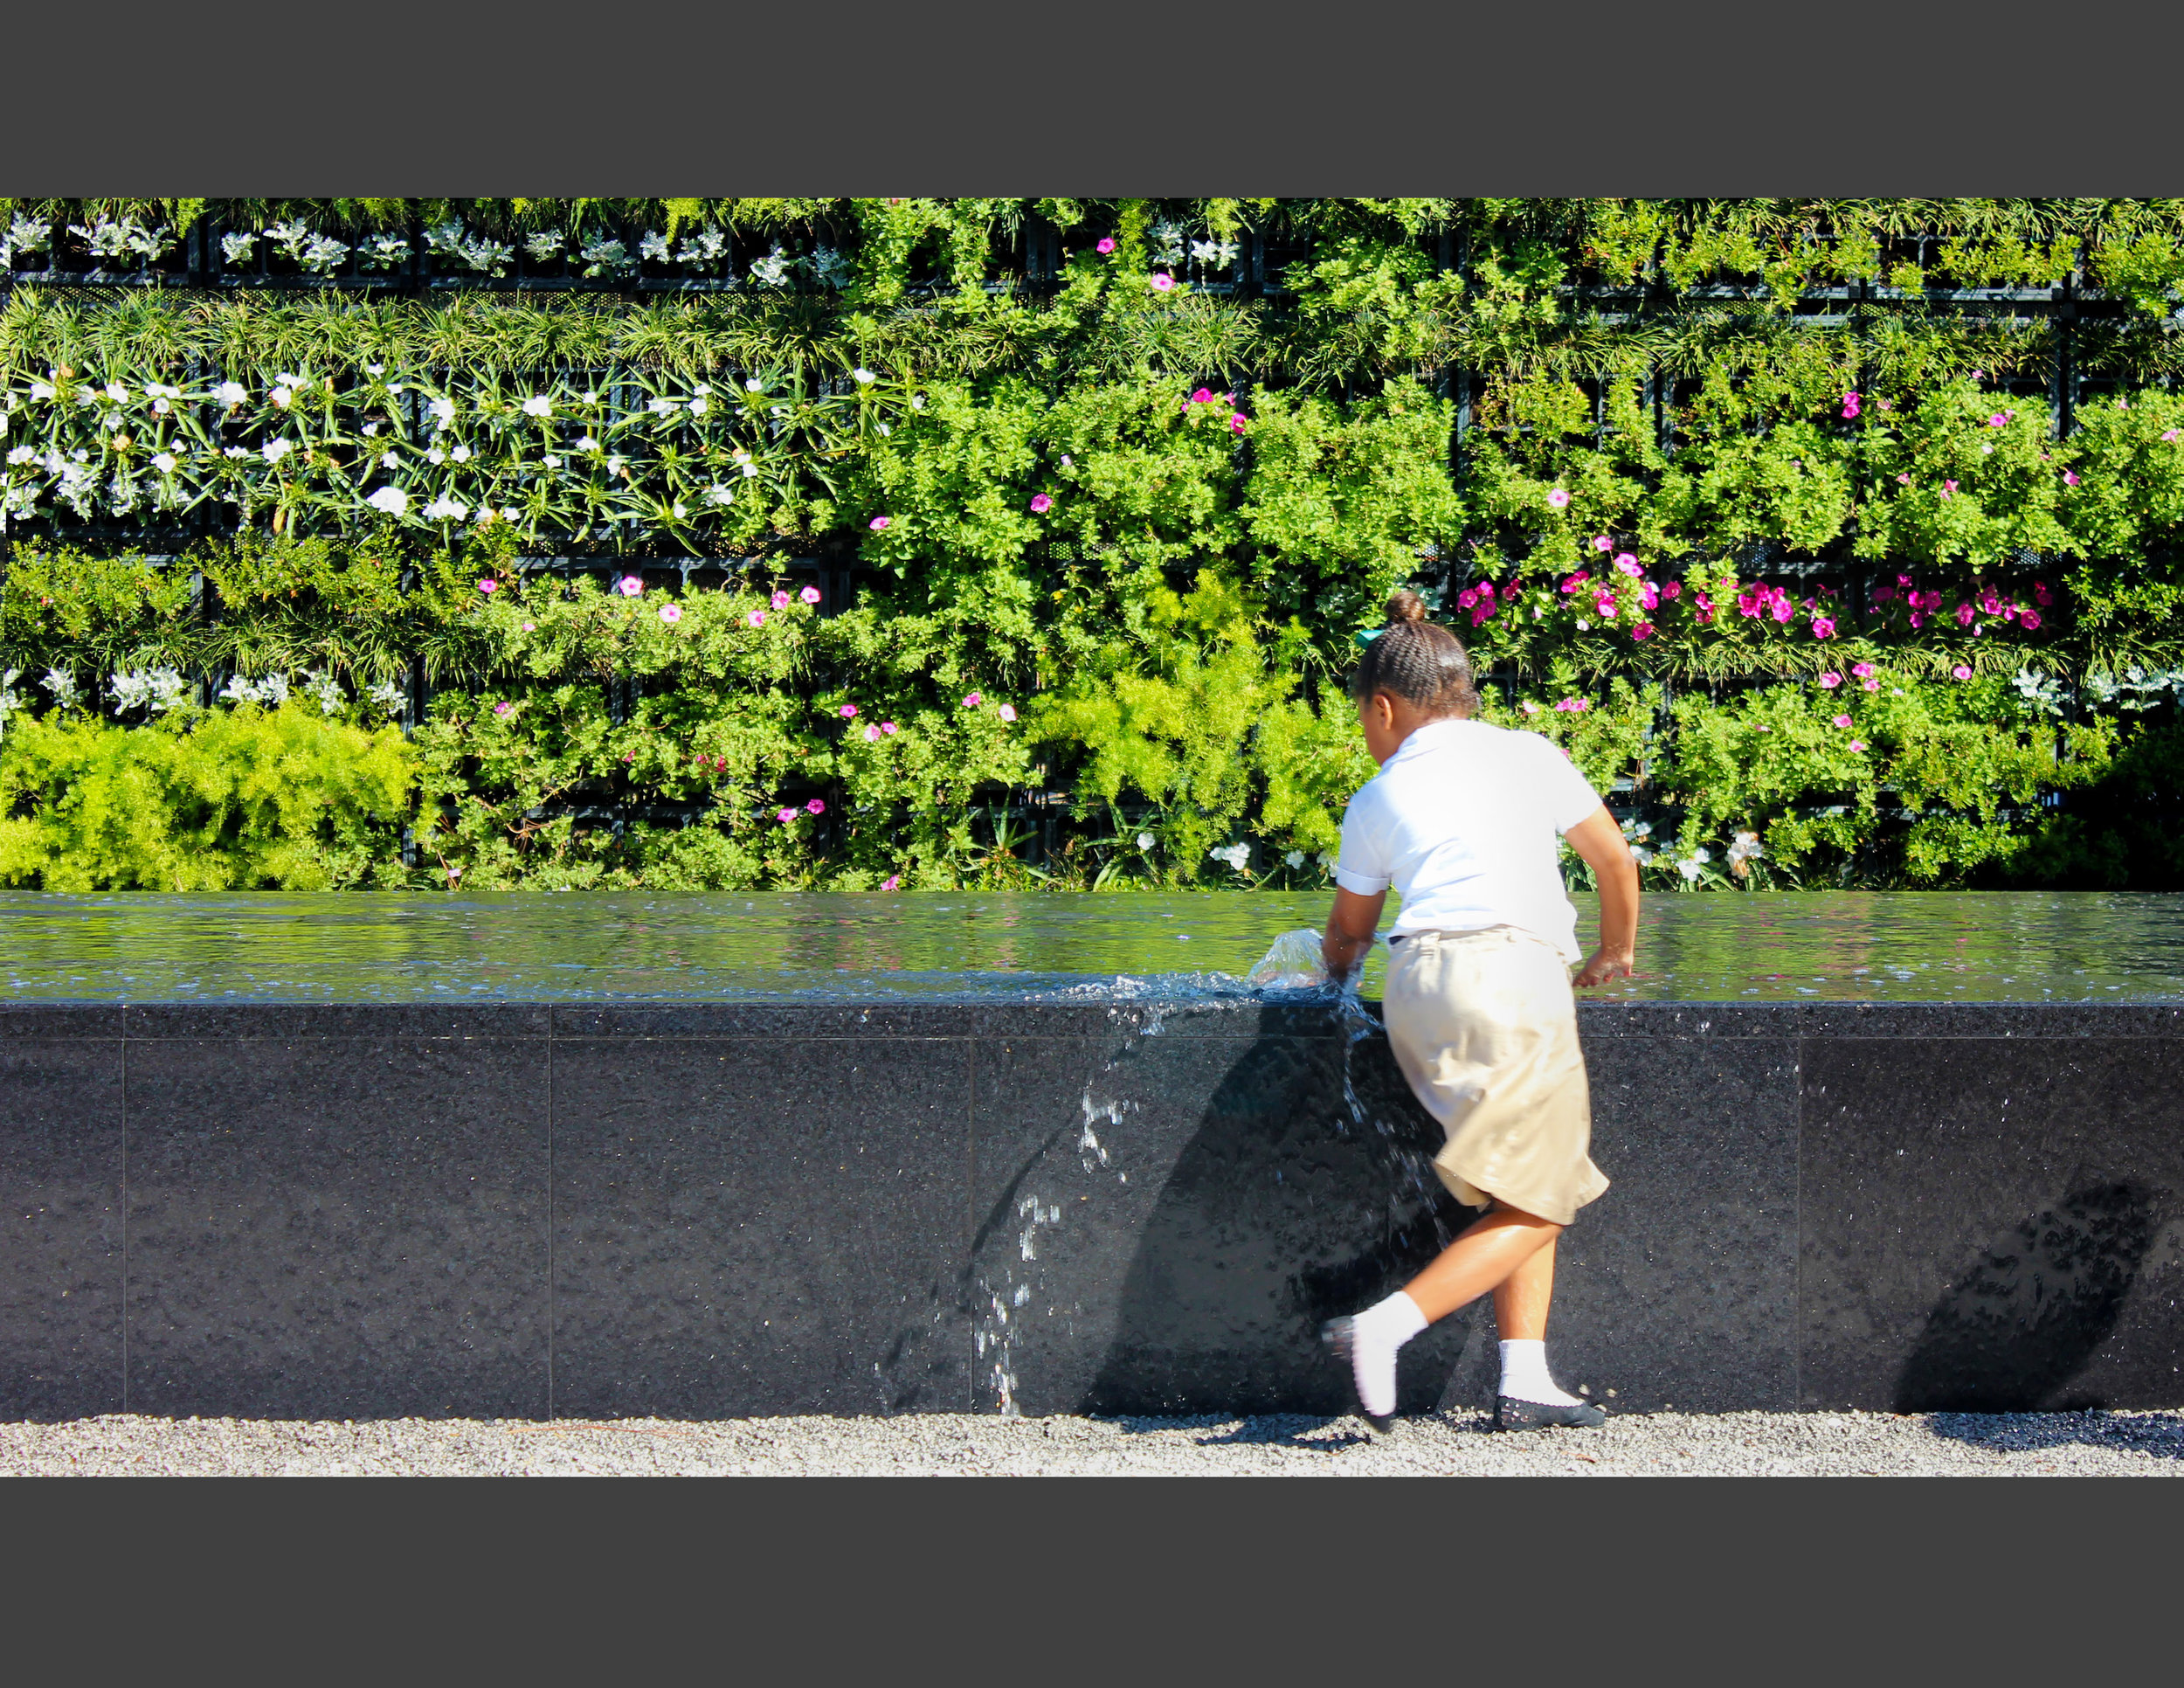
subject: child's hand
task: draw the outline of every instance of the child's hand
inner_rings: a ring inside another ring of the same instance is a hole
[[[1612,950],[1603,944],[1587,959],[1573,980],[1574,986],[1582,987],[1594,986],[1631,977],[1634,972],[1635,958],[1632,949]]]

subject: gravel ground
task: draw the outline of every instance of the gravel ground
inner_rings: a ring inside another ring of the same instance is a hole
[[[421,1420],[301,1422],[115,1415],[55,1424],[0,1424],[0,1473],[10,1475],[2173,1475],[2184,1473],[2184,1411],[2000,1415],[1821,1414],[1636,1415],[1612,1419],[1605,1430],[1490,1434],[1483,1415],[1449,1413],[1402,1421],[1390,1435],[1374,1437],[1358,1420],[1273,1416],[1237,1419],[1009,1419],[939,1415],[882,1418],[796,1417],[694,1422],[634,1419],[613,1422]]]

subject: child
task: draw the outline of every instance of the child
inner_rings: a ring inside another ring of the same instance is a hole
[[[1330,976],[1345,979],[1368,952],[1389,885],[1401,896],[1385,991],[1386,1028],[1404,1077],[1447,1134],[1435,1171],[1460,1202],[1489,1209],[1404,1289],[1355,1316],[1329,1322],[1322,1337],[1350,1366],[1362,1415],[1385,1430],[1395,1409],[1397,1350],[1430,1324],[1491,1290],[1502,1339],[1496,1429],[1601,1425],[1603,1410],[1558,1389],[1548,1373],[1544,1345],[1557,1235],[1608,1185],[1589,1159],[1590,1103],[1566,963],[1578,961],[1574,913],[1559,880],[1558,833],[1594,868],[1600,894],[1600,943],[1574,982],[1594,986],[1631,973],[1638,903],[1637,873],[1619,827],[1580,773],[1549,739],[1472,721],[1478,702],[1467,655],[1452,633],[1427,620],[1416,594],[1400,591],[1388,603],[1386,626],[1368,642],[1352,685],[1368,749],[1383,769],[1351,802],[1344,822],[1335,905],[1322,945]]]

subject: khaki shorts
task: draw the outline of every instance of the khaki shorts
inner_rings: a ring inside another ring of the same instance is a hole
[[[1496,1198],[1524,1212],[1565,1226],[1609,1185],[1589,1159],[1590,1103],[1567,967],[1552,946],[1511,927],[1406,935],[1393,947],[1384,997],[1385,1021],[1398,1064],[1420,1102],[1443,1126],[1447,1143],[1434,1162],[1441,1180],[1462,1203],[1482,1207]]]

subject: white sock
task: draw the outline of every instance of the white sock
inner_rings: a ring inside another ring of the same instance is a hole
[[[1368,1411],[1382,1417],[1394,1413],[1396,1401],[1396,1357],[1401,1345],[1427,1328],[1429,1321],[1406,1294],[1398,1291],[1355,1316],[1352,1321],[1352,1356],[1353,1376],[1361,1402]]]
[[[1504,1340],[1500,1342],[1501,1372],[1500,1395],[1540,1406],[1571,1406],[1583,1404],[1579,1398],[1569,1394],[1555,1386],[1548,1368],[1544,1340]]]

